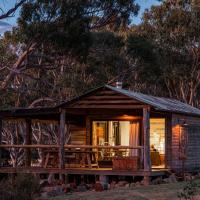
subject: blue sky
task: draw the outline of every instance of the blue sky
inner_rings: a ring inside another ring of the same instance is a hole
[[[153,5],[157,5],[159,4],[158,0],[136,0],[136,1],[140,6],[140,11],[138,16],[133,18],[133,24],[137,24],[140,23],[142,14],[144,11],[144,10],[149,8]],[[6,11],[7,10],[12,7],[13,7],[16,1],[14,0],[0,0],[0,8],[1,8]],[[13,26],[17,25],[16,24],[17,18],[19,15],[19,9],[14,15],[14,16],[9,18],[3,21]],[[0,32],[1,30],[1,24],[0,26]]]

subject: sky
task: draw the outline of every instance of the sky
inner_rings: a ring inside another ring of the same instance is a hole
[[[133,18],[132,24],[139,24],[141,21],[141,17],[144,10],[149,8],[153,5],[158,5],[159,3],[159,1],[157,0],[136,0],[136,1],[140,6],[140,10],[138,16]],[[17,19],[19,15],[19,10],[21,9],[19,9],[15,12],[14,16],[4,20],[2,24],[2,21],[0,21],[0,33],[4,32],[5,31],[10,29],[11,27],[16,25]],[[7,10],[15,5],[16,0],[0,0],[0,8],[6,11]]]

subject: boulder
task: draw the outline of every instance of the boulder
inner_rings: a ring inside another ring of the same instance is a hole
[[[114,189],[116,185],[116,182],[114,181],[113,180],[110,184],[110,189]]]
[[[176,183],[177,182],[177,178],[175,174],[174,173],[172,174],[167,178],[163,179],[163,182],[166,183]]]
[[[152,181],[151,183],[154,185],[161,184],[163,183],[163,181],[162,177],[159,177],[153,180]]]
[[[94,190],[98,192],[99,192],[103,191],[103,187],[101,183],[100,182],[96,182],[94,186]]]
[[[77,191],[79,192],[83,192],[87,191],[87,188],[85,184],[80,184],[82,185],[77,186]]]
[[[132,182],[134,183],[130,183],[130,188],[132,188],[136,187],[136,183]]]
[[[126,181],[120,181],[116,184],[120,187],[123,187],[127,184],[129,183]]]

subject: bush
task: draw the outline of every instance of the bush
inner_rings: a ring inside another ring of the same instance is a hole
[[[180,192],[178,196],[180,199],[180,200],[184,199],[182,200],[191,200],[195,199],[195,196],[200,194],[200,184],[199,182],[191,181],[187,183],[183,189],[182,192]]]
[[[2,180],[0,183],[0,199],[3,200],[34,200],[37,195],[39,194],[40,190],[39,181],[37,178],[30,174],[20,174],[13,178],[9,178],[6,180]]]

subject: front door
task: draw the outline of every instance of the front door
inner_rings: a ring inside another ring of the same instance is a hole
[[[150,145],[151,153],[150,151],[151,156],[151,160],[152,168],[164,168],[165,166],[165,128],[165,119],[163,118],[151,118],[150,121]]]

